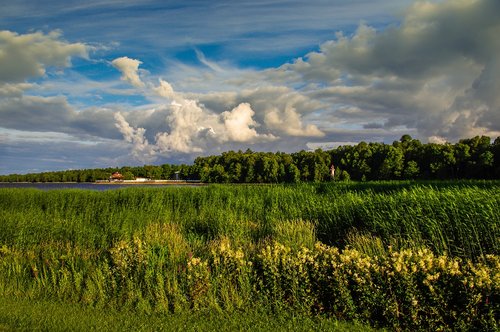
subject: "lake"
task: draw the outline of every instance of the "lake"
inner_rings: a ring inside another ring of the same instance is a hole
[[[198,186],[201,184],[133,184],[110,184],[88,183],[0,183],[0,188],[33,188],[43,190],[68,189],[81,189],[102,191],[107,190],[112,190],[124,188],[137,187],[166,187],[189,186]]]

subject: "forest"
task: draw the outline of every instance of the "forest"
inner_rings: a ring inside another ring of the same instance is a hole
[[[330,168],[333,164],[335,168],[334,180],[344,181],[348,180],[363,181],[381,180],[446,179],[500,179],[500,136],[493,141],[488,136],[478,136],[461,140],[453,144],[422,143],[408,135],[403,135],[399,141],[395,141],[391,144],[361,142],[355,146],[346,145],[330,150],[301,151],[292,153],[276,152],[232,151],[224,152],[220,155],[199,157],[190,165],[165,164],[161,165],[127,166],[116,168],[71,170],[25,174],[0,175],[0,182],[91,182],[108,179],[111,173],[117,171],[123,174],[126,179],[133,179],[138,176],[157,180],[174,178],[177,171],[181,179],[198,180],[208,183],[287,183],[332,181]]]

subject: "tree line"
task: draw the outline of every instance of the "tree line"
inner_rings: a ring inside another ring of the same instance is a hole
[[[325,151],[318,149],[314,151],[301,151],[293,153],[276,152],[232,151],[225,152],[219,155],[196,158],[193,164],[189,165],[148,165],[133,167],[73,170],[27,174],[14,174],[0,176],[1,182],[91,182],[108,179],[112,172],[119,172],[127,179],[142,177],[153,179],[173,179],[178,172],[180,179],[200,180],[209,183],[277,183],[320,182],[332,180],[330,170],[333,164],[335,169],[334,180],[354,180],[359,181],[413,179],[500,179],[500,137],[496,138],[492,144],[490,137],[480,136],[461,140],[454,144],[448,143],[444,144],[428,143],[424,144],[408,135],[403,135],[399,141],[395,141],[391,144],[362,142],[353,146],[348,145]]]

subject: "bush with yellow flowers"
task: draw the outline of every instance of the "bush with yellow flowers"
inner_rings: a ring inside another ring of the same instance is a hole
[[[213,307],[224,310],[243,309],[256,303],[345,320],[357,320],[379,327],[387,327],[397,330],[425,331],[434,330],[498,330],[500,317],[500,256],[487,255],[474,261],[436,254],[427,249],[387,249],[376,254],[367,254],[349,247],[342,250],[318,242],[311,248],[294,248],[272,241],[250,246],[235,245],[228,237],[222,237],[208,243],[204,251],[183,256],[188,247],[182,246],[182,256],[169,259],[170,264],[159,264],[158,247],[167,243],[149,244],[137,236],[129,240],[117,240],[106,253],[62,245],[22,251],[6,246],[0,247],[0,291],[3,295],[54,298],[85,303],[94,306],[124,307],[147,312],[168,312]]]
[[[243,248],[234,248],[229,238],[224,237],[212,243],[210,252],[209,263],[211,274],[211,283],[213,286],[213,294],[215,305],[229,309],[234,308],[239,308],[249,303],[252,295],[253,272],[253,264],[245,254]]]
[[[371,323],[372,325],[417,330],[486,328],[489,330],[498,328],[500,283],[500,257],[490,255],[478,262],[464,261],[446,256],[436,256],[428,249],[393,251],[389,249],[388,255],[371,257],[353,249],[340,250],[318,243],[312,251],[305,249],[294,252],[289,248],[277,243],[265,247],[257,258],[260,268],[261,288],[273,303],[283,303],[293,307],[308,306],[312,312],[325,314],[348,320],[355,319]]]

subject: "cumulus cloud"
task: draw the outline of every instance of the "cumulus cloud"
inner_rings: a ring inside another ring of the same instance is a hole
[[[268,127],[285,133],[291,136],[320,137],[325,135],[324,133],[318,129],[316,125],[311,124],[303,125],[301,121],[300,116],[293,107],[285,107],[285,110],[272,109],[268,111],[265,115],[265,122]]]
[[[208,129],[215,137],[215,133],[212,128],[217,124],[217,120],[216,115],[206,114],[198,104],[192,100],[187,100],[177,97],[181,102],[172,102],[169,108],[169,113],[165,120],[166,124],[170,127],[170,132],[160,132],[156,134],[157,146],[161,153],[176,152],[188,153],[195,152],[201,152],[202,148],[200,144],[199,138],[204,136],[203,133],[209,133]]]
[[[0,32],[0,83],[17,83],[22,82],[29,78],[43,76],[46,72],[46,68],[51,66],[64,68],[70,66],[70,60],[72,56],[78,56],[86,58],[89,54],[86,45],[79,43],[69,43],[62,40],[60,31],[53,31],[47,34],[40,32],[25,34],[20,35],[14,32],[4,30]]]
[[[441,144],[445,144],[447,141],[444,137],[436,136],[430,136],[428,139],[429,143]]]
[[[259,133],[254,129],[260,125],[253,118],[255,113],[249,104],[242,103],[228,111],[224,111],[220,113],[214,112],[201,105],[197,100],[188,98],[182,94],[175,91],[168,81],[160,79],[158,86],[151,86],[152,91],[169,100],[171,104],[164,104],[157,110],[135,114],[135,119],[149,126],[158,121],[158,116],[163,115],[163,129],[156,127],[151,145],[146,137],[146,130],[140,127],[136,128],[132,127],[119,112],[115,116],[116,124],[126,141],[132,144],[132,154],[137,160],[143,155],[147,158],[157,156],[163,156],[174,153],[199,153],[211,151],[226,143],[254,143],[274,140],[278,138],[271,134]]]
[[[124,139],[128,142],[132,144],[133,148],[131,153],[134,158],[141,161],[151,161],[155,159],[155,153],[154,149],[150,146],[148,140],[144,137],[145,132],[145,128],[132,128],[120,112],[113,114],[116,121],[115,125],[118,129],[123,135]]]
[[[128,82],[134,86],[140,88],[144,87],[144,83],[141,80],[139,76],[139,67],[142,62],[138,60],[125,57],[121,57],[113,60],[111,64],[122,73],[121,79]]]
[[[153,91],[159,95],[159,96],[173,100],[175,100],[177,95],[174,91],[173,88],[170,83],[160,78],[159,82],[159,86],[155,87],[153,87]]]
[[[247,103],[242,103],[235,108],[231,111],[227,111],[222,113],[221,115],[224,121],[224,123],[227,133],[228,139],[233,141],[240,142],[248,142],[253,140],[259,136],[257,132],[253,127],[258,124],[251,118],[255,113],[251,108],[251,106]]]
[[[278,135],[305,137],[309,136],[314,137],[322,136],[323,132],[314,124],[304,124],[303,116],[321,110],[326,104],[310,98],[306,95],[286,86],[274,86],[263,83],[263,86],[252,89],[246,89],[236,92],[198,94],[196,95],[204,105],[211,109],[221,109],[245,103],[249,104],[254,112],[256,120],[265,128],[269,131]]]

